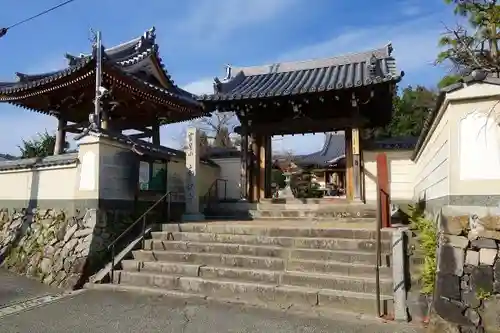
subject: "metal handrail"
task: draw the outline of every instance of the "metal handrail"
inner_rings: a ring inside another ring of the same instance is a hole
[[[115,253],[115,247],[118,241],[120,240],[127,234],[137,225],[142,221],[142,231],[141,235],[143,244],[143,249],[145,244],[146,224],[146,218],[147,214],[151,212],[158,204],[168,197],[167,206],[167,217],[170,221],[170,208],[171,198],[172,194],[177,192],[169,191],[163,195],[152,205],[138,218],[124,231],[109,244],[107,248],[109,250],[111,250],[111,281],[115,280],[114,279]]]
[[[215,187],[216,191],[216,195],[218,198],[218,185],[219,181],[225,182],[224,183],[224,200],[228,199],[227,198],[227,186],[228,180],[226,179],[218,178],[214,180],[208,189],[204,197],[208,205],[211,194],[213,188]]]
[[[385,197],[389,197],[388,193],[387,193],[377,184],[377,218],[376,241],[376,272],[375,276],[376,290],[376,303],[377,315],[382,318],[384,314],[381,311],[381,306],[380,275],[380,267],[382,266],[382,262],[381,247],[382,249],[381,238],[382,238],[381,231],[384,225],[384,217],[383,210],[384,212],[383,202],[387,203],[387,200],[383,201],[382,198]]]

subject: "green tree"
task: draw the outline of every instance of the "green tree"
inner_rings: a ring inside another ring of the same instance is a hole
[[[449,61],[455,66],[455,70],[460,73],[467,73],[475,69],[481,69],[498,73],[500,70],[500,61],[498,51],[498,41],[500,37],[499,29],[500,27],[500,5],[497,4],[497,0],[445,0],[445,2],[454,6],[455,14],[467,19],[468,26],[459,25],[453,29],[448,28],[446,32],[439,42],[440,46],[446,48],[437,56],[437,63],[441,63]]]
[[[40,157],[40,158],[52,155],[53,154],[56,140],[56,135],[50,135],[46,130],[45,133],[38,134],[38,137],[28,140],[23,140],[21,146],[18,146],[21,154],[21,158],[29,158]]]
[[[438,84],[438,88],[441,89],[445,87],[449,86],[460,81],[461,77],[460,75],[452,74],[451,75],[447,75],[442,78]]]
[[[430,110],[435,106],[437,93],[431,89],[426,88],[422,86],[415,87],[409,86],[394,96],[393,105],[393,110],[391,122],[386,126],[382,128],[369,129],[363,133],[365,138],[382,138],[408,136],[419,136],[426,118]]]

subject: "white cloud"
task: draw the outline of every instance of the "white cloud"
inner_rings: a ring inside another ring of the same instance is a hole
[[[228,36],[237,29],[267,21],[283,13],[300,0],[200,0],[195,2],[196,4],[190,7],[187,15],[180,20],[176,30],[202,43],[212,43],[219,41]]]
[[[398,63],[398,67],[406,71],[416,70],[425,66],[430,66],[434,61],[438,51],[437,41],[443,29],[443,24],[433,16],[417,19],[394,25],[383,25],[370,27],[359,29],[345,29],[345,33],[338,35],[319,43],[310,45],[284,54],[279,58],[280,61],[295,60],[301,60],[314,58],[329,57],[341,54],[364,51],[382,46],[391,42],[394,48],[394,54]]]
[[[422,13],[423,9],[421,6],[422,5],[420,1],[414,0],[406,0],[398,3],[399,11],[400,11],[402,15],[411,17],[416,16]]]
[[[199,95],[208,94],[212,94],[213,92],[213,79],[205,78],[203,78],[203,79],[189,83],[183,87],[183,89],[194,94]]]

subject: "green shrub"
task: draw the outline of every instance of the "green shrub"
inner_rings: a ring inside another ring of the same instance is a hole
[[[421,285],[422,283],[421,293],[425,295],[429,295],[433,293],[435,283],[437,268],[437,263],[436,252],[438,244],[438,231],[434,221],[425,218],[423,211],[416,206],[410,206],[409,209],[411,226],[417,235],[419,246],[425,257],[423,266],[420,277]]]

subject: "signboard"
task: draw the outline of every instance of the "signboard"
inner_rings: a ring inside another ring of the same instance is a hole
[[[352,129],[352,147],[353,153],[354,155],[358,155],[360,154],[359,143],[359,130],[357,129]]]

